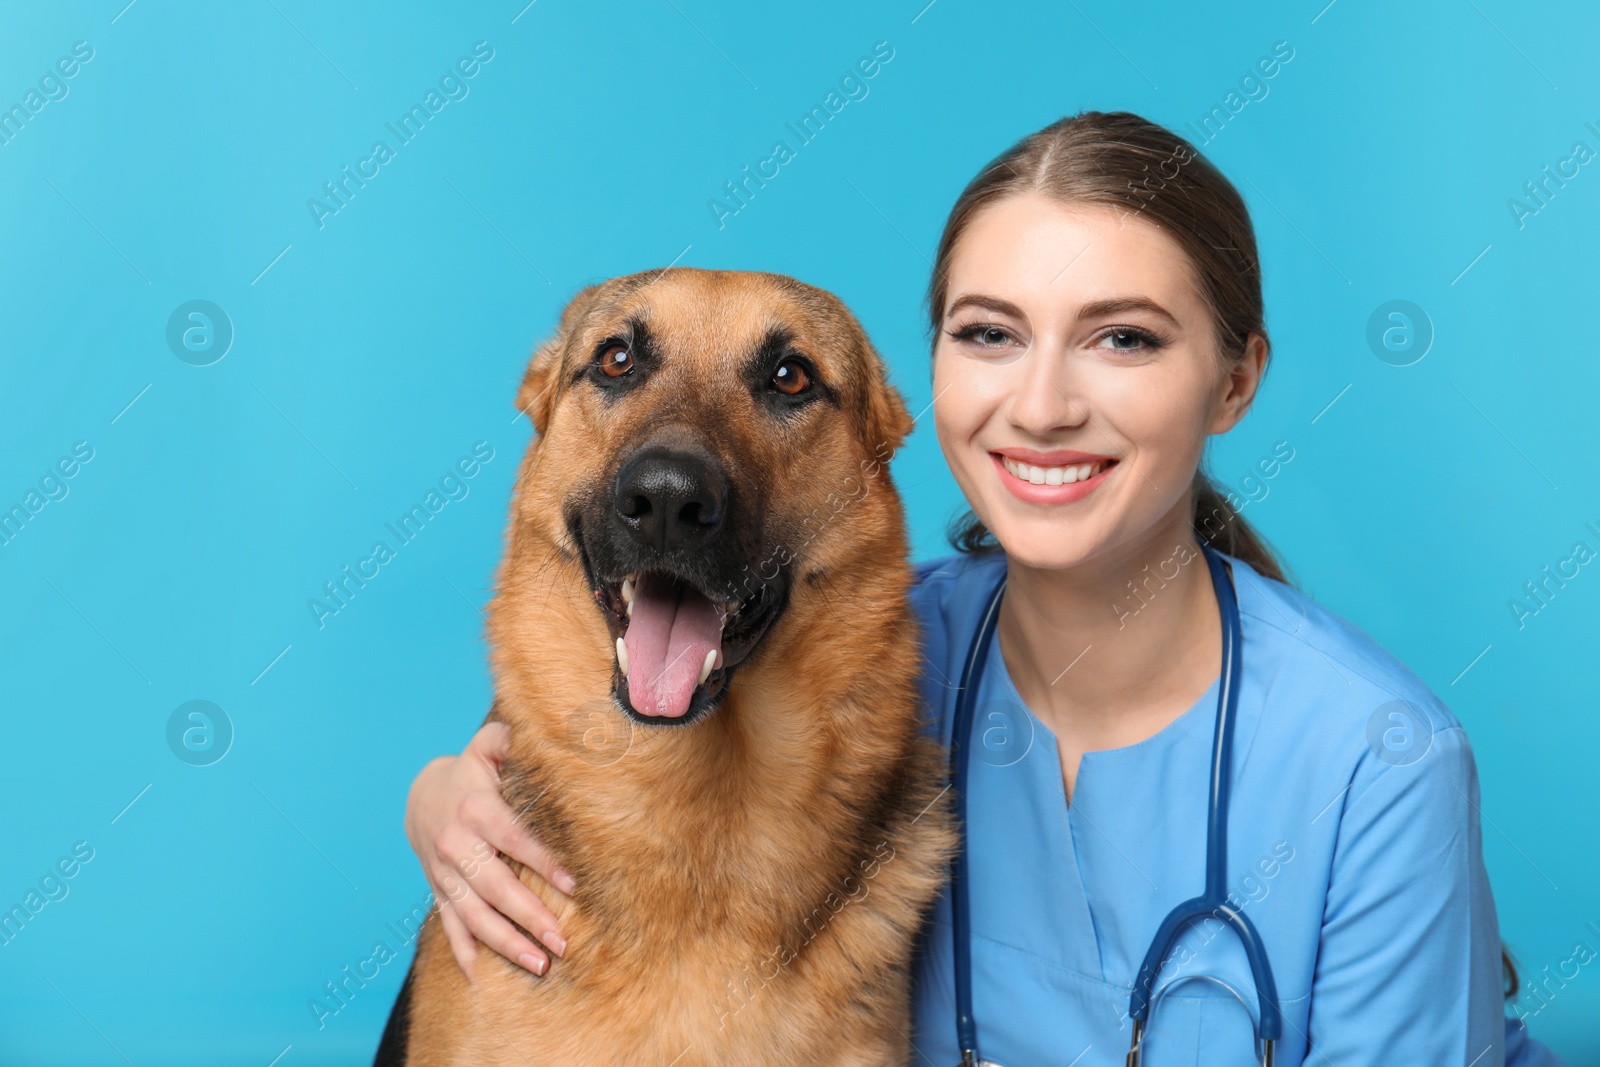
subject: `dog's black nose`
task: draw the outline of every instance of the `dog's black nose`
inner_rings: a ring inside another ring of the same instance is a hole
[[[614,513],[633,539],[642,545],[661,551],[695,548],[710,539],[723,525],[728,482],[720,466],[711,457],[689,452],[648,449],[631,458],[618,474],[614,497]]]

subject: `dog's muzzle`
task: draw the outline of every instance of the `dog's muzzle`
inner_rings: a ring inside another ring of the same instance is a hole
[[[594,500],[581,525],[584,563],[615,642],[616,666],[612,690],[619,707],[636,721],[659,725],[684,725],[698,720],[718,705],[734,667],[747,657],[787,602],[788,575],[764,564],[757,503],[738,497],[724,464],[697,440],[677,434],[642,444],[623,460],[610,486],[609,499]]]

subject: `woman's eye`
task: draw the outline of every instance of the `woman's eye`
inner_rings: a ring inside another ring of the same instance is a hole
[[[604,374],[610,377],[620,377],[630,372],[634,364],[630,351],[625,345],[615,344],[606,348],[600,356],[599,365]]]
[[[1104,333],[1095,346],[1123,352],[1135,352],[1145,348],[1153,349],[1161,347],[1161,342],[1152,335],[1142,330],[1123,328],[1117,328]]]
[[[789,359],[780,363],[774,372],[771,383],[776,390],[787,395],[797,395],[809,388],[811,381],[805,367],[797,360]]]
[[[969,341],[983,347],[994,348],[1004,346],[1012,340],[1010,334],[1002,328],[992,324],[976,324],[952,332],[952,336],[960,340]]]

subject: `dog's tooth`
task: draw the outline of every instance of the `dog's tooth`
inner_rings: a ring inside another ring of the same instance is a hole
[[[628,672],[628,660],[626,644],[622,637],[618,637],[616,641],[616,652],[618,664],[622,674],[626,675]]]
[[[626,607],[625,609],[627,617],[631,618],[634,610],[634,600],[631,599],[626,602]]]
[[[709,650],[699,672],[699,676],[696,685],[703,684],[709,676],[714,666],[717,656],[717,649],[714,648]]]
[[[624,601],[628,604],[630,608],[635,597],[635,589],[634,584],[631,578],[624,578],[621,587],[621,595]]]

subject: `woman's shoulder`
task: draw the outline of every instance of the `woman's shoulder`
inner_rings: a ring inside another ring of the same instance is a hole
[[[1354,623],[1335,613],[1295,587],[1265,576],[1245,562],[1230,556],[1238,580],[1240,611],[1261,629],[1270,630],[1297,666],[1329,674],[1344,681],[1352,691],[1418,701],[1439,717],[1441,729],[1460,724],[1423,680],[1400,659]]]
[[[964,657],[989,594],[1005,570],[1005,557],[1002,551],[983,553],[953,553],[916,564],[910,598],[919,623],[921,660],[920,681],[929,730],[935,737],[942,736],[959,682]]]
[[[1247,675],[1255,669],[1264,707],[1284,709],[1284,713],[1263,715],[1262,727],[1267,736],[1348,765],[1411,766],[1431,749],[1450,748],[1471,761],[1461,722],[1441,698],[1397,656],[1355,624],[1333,612],[1302,591],[1264,575],[1245,562],[1231,556],[1244,629]]]
[[[923,628],[925,639],[934,635],[942,636],[952,629],[962,627],[984,602],[1005,569],[1005,557],[1002,551],[975,553],[955,552],[914,564],[914,580],[910,596]]]
[[[1004,552],[996,551],[972,553],[956,551],[913,564],[914,578],[913,596],[918,597],[941,593],[947,593],[976,572],[1004,566]]]

